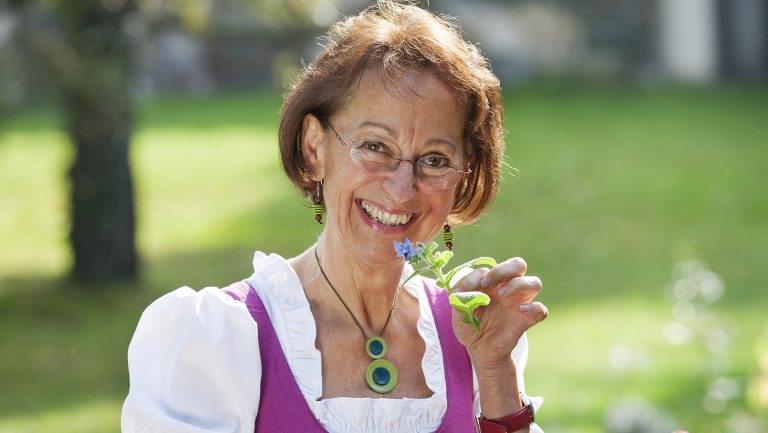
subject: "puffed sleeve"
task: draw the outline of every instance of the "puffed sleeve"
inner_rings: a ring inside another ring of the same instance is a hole
[[[260,399],[261,365],[258,342],[257,325],[250,316],[245,306],[217,288],[206,288],[197,292],[185,286],[158,298],[143,312],[128,349],[128,362],[130,389],[123,406],[121,424],[123,433],[161,432],[166,433],[252,433]]]

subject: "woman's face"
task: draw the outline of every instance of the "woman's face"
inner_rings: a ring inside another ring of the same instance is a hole
[[[405,72],[397,84],[385,86],[378,72],[370,71],[365,73],[348,103],[330,122],[346,144],[342,144],[331,129],[320,127],[318,157],[321,161],[325,203],[328,211],[326,235],[359,258],[375,263],[385,263],[397,260],[392,244],[393,240],[429,241],[442,227],[453,205],[456,185],[440,188],[432,186],[414,173],[414,164],[403,161],[395,170],[373,170],[352,160],[349,149],[365,143],[366,149],[390,149],[394,156],[414,161],[425,156],[448,157],[455,167],[466,168],[463,143],[465,111],[447,86],[430,72]]]

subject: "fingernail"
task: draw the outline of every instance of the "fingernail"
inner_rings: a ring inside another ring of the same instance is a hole
[[[486,278],[482,278],[480,282],[481,287],[483,288],[487,288],[488,286],[488,280]]]
[[[520,304],[519,306],[519,310],[522,312],[526,313],[531,311],[533,308],[531,304]]]
[[[505,296],[509,294],[511,290],[510,289],[510,288],[505,285],[497,289],[497,295],[500,296]]]

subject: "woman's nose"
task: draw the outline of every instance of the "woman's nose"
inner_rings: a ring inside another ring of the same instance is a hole
[[[397,168],[388,174],[384,182],[384,189],[386,193],[390,195],[394,203],[404,203],[410,200],[414,197],[415,193],[417,179],[415,175],[414,163],[406,160],[400,162]]]

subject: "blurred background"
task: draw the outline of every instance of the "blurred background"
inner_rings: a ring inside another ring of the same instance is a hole
[[[678,427],[694,432],[768,433],[768,71],[768,4],[763,0],[516,0],[433,0],[423,6],[455,17],[468,38],[482,48],[505,86],[508,169],[494,207],[475,224],[455,230],[458,260],[481,255],[526,257],[530,273],[542,276],[550,319],[529,332],[528,393],[546,397],[537,419],[547,433],[667,433]],[[0,0],[0,432],[118,432],[121,402],[128,390],[126,349],[141,312],[155,297],[181,286],[222,286],[249,275],[251,254],[256,249],[292,257],[314,241],[320,229],[279,168],[276,134],[281,97],[301,67],[320,51],[318,39],[332,22],[366,7],[371,2],[355,0]]]

